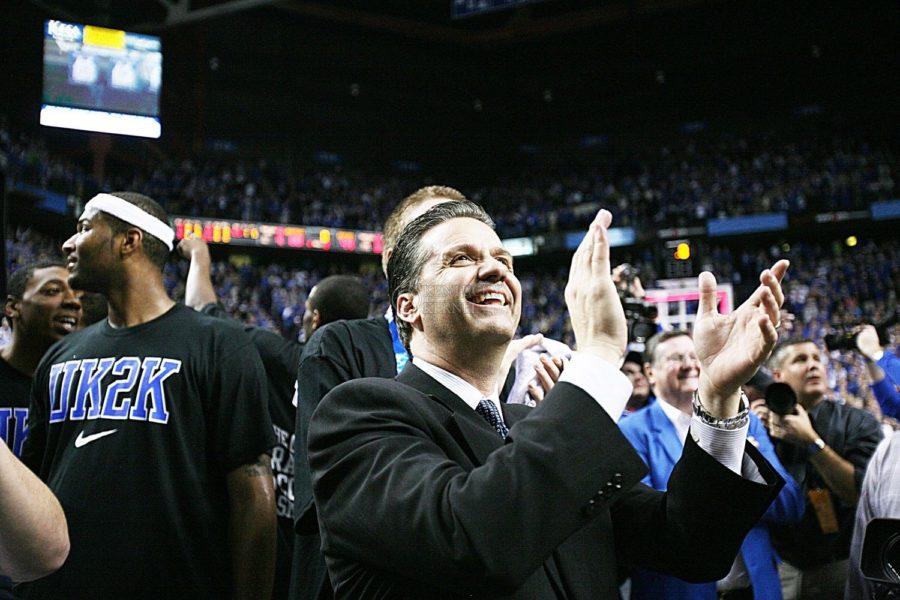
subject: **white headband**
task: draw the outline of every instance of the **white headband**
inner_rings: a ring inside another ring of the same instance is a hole
[[[170,252],[173,250],[175,234],[171,227],[156,217],[148,213],[139,207],[111,194],[100,193],[93,198],[85,205],[85,210],[94,209],[109,214],[141,229],[164,243]]]

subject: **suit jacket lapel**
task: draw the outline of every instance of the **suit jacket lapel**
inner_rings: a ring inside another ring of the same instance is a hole
[[[408,363],[401,374],[396,377],[398,381],[416,389],[444,407],[448,413],[444,426],[460,444],[476,465],[482,465],[489,454],[502,446],[504,442],[493,428],[465,402],[412,363]]]
[[[681,458],[683,451],[683,443],[679,440],[675,427],[658,404],[664,400],[658,400],[647,409],[650,413],[652,426],[657,439],[659,439],[664,450],[672,465],[676,464]]]
[[[490,453],[503,446],[504,442],[493,428],[465,402],[420,369],[410,362],[396,379],[400,382],[416,389],[444,407],[449,412],[444,426],[461,445],[476,466],[483,464]],[[530,407],[500,403],[505,424],[511,429],[516,422],[528,414]],[[564,595],[564,589],[556,562],[557,558],[555,552],[544,564],[545,573],[556,591]]]

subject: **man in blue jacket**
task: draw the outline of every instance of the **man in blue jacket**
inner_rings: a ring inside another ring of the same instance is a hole
[[[657,401],[620,422],[619,427],[651,470],[642,482],[656,489],[665,491],[673,468],[681,457],[692,416],[692,398],[698,387],[700,363],[697,359],[693,340],[688,332],[678,330],[659,333],[648,341],[644,354],[645,367]],[[637,570],[632,575],[631,600],[652,599],[740,600],[747,599],[769,600],[782,598],[777,565],[779,559],[771,543],[767,526],[771,522],[793,523],[799,521],[804,511],[804,498],[797,484],[790,478],[777,458],[764,426],[752,413],[748,435],[770,463],[785,478],[786,484],[761,521],[748,534],[728,576],[717,582],[695,584],[648,570]]]

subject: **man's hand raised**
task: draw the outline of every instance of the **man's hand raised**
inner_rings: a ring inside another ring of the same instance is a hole
[[[598,212],[587,233],[573,256],[565,296],[578,351],[593,354],[607,361],[618,369],[621,365],[627,343],[627,323],[611,274],[608,229],[612,220],[612,214],[604,209]]]
[[[717,309],[716,282],[714,276],[706,271],[699,276],[700,302],[693,335],[697,354],[701,364],[698,394],[705,410],[715,417],[724,418],[735,416],[739,409],[739,389],[756,371],[768,357],[777,340],[780,308],[785,298],[780,284],[789,265],[788,260],[782,260],[760,274],[760,285],[746,302],[728,315],[720,315]]]
[[[180,241],[176,247],[177,254],[188,260],[194,260],[202,257],[208,261],[210,256],[208,245],[202,238],[193,237],[191,238],[185,238]]]

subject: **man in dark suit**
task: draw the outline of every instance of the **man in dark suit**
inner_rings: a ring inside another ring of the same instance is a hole
[[[601,210],[574,256],[566,298],[579,349],[537,409],[499,404],[496,378],[520,315],[521,288],[512,271],[512,258],[502,247],[485,212],[467,201],[437,205],[405,227],[387,268],[399,334],[414,360],[396,380],[364,379],[344,383],[325,396],[309,423],[309,461],[328,571],[337,598],[609,598],[617,596],[617,562],[639,564],[696,582],[725,576],[744,536],[784,483],[746,439],[748,408],[738,389],[759,366],[776,340],[775,322],[783,296],[779,283],[788,265],[783,260],[761,274],[761,284],[750,299],[731,315],[717,315],[714,278],[707,272],[700,277],[701,305],[696,325],[697,352],[704,367],[691,434],[665,494],[638,484],[647,470],[616,425],[632,389],[619,369],[626,348],[626,323],[610,273],[608,236],[611,214]]]
[[[295,539],[290,596],[291,600],[330,600],[333,596],[325,568],[307,459],[307,434],[310,417],[322,398],[332,389],[344,382],[365,377],[393,378],[406,366],[409,356],[400,339],[392,309],[385,314],[366,319],[355,319],[336,322],[320,328],[309,338],[300,360],[297,376],[297,412],[296,416],[294,498]],[[400,233],[406,224],[438,204],[467,200],[461,192],[451,187],[433,185],[420,188],[399,202],[384,223],[382,265],[386,276],[388,262]],[[530,334],[510,344],[501,372],[506,374],[519,352],[540,342],[543,336]],[[515,369],[511,369],[505,381],[503,398],[514,382]]]
[[[310,417],[320,401],[331,389],[344,382],[364,377],[395,377],[409,359],[399,339],[392,311],[384,315],[371,318],[341,321],[321,327],[308,339],[299,363],[296,382],[297,404],[294,444],[294,515],[296,536],[294,550],[290,596],[291,600],[328,600],[333,597],[322,554],[307,458],[307,434]],[[386,220],[383,228],[384,250],[382,258],[383,270],[387,273],[387,263],[400,232],[407,223],[439,203],[466,199],[459,191],[446,186],[426,186],[404,198],[394,209]]]

